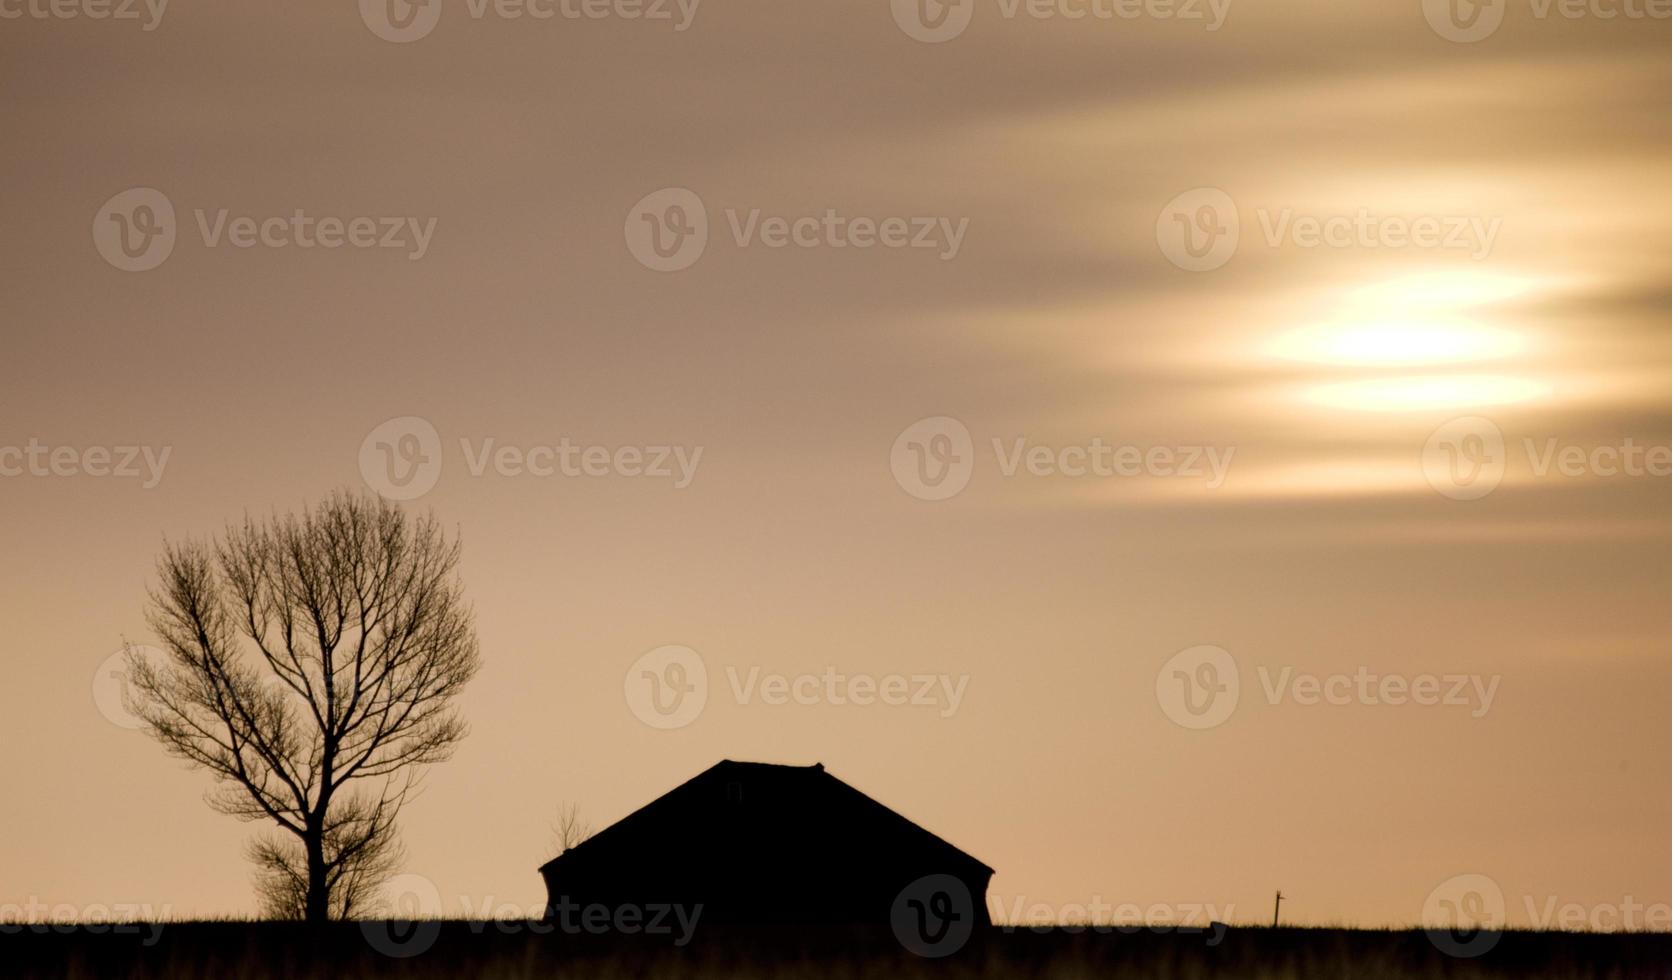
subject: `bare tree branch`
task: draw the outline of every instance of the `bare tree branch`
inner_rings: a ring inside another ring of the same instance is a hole
[[[555,857],[578,845],[592,835],[592,828],[580,815],[578,805],[571,803],[567,803],[560,806],[558,817],[552,826],[552,842]]]

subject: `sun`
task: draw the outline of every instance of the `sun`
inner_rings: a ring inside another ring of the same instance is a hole
[[[1308,388],[1306,398],[1316,405],[1350,410],[1386,412],[1474,408],[1516,404],[1548,398],[1553,392],[1548,385],[1533,379],[1518,376],[1473,374],[1438,374],[1409,377],[1399,376],[1326,383]]]
[[[1284,333],[1268,344],[1264,354],[1281,361],[1317,366],[1320,375],[1299,387],[1306,402],[1337,409],[1384,412],[1471,408],[1533,401],[1550,396],[1550,386],[1521,373],[1516,367],[1537,351],[1530,337],[1493,319],[1502,305],[1530,291],[1529,280],[1507,276],[1446,272],[1372,283],[1342,293],[1325,321]]]
[[[1480,325],[1467,321],[1436,317],[1425,320],[1411,319],[1396,321],[1349,322],[1304,329],[1282,336],[1272,346],[1272,353],[1289,360],[1352,367],[1395,367],[1473,363],[1505,359],[1526,351],[1525,339],[1510,331]]]

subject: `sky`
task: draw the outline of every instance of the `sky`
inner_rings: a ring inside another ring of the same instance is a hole
[[[164,541],[208,537],[245,514],[295,511],[340,487],[382,493],[457,530],[484,666],[459,703],[472,732],[402,815],[407,872],[431,883],[449,913],[539,909],[555,818],[566,803],[603,827],[720,759],[816,763],[991,865],[995,912],[1113,902],[1262,922],[1281,888],[1286,922],[1407,924],[1482,877],[1506,922],[1535,925],[1550,907],[1659,906],[1672,928],[1672,764],[1668,760],[1672,302],[1670,11],[1646,2],[1377,3],[823,3],[577,4],[175,3],[96,20],[97,4],[0,0],[0,262],[2,715],[15,742],[0,803],[0,907],[141,907],[176,917],[254,913],[245,826],[203,804],[210,783],[126,725],[112,655],[148,641],[145,592]],[[670,715],[655,688],[702,680]]]

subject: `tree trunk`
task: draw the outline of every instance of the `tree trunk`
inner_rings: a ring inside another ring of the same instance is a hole
[[[307,888],[305,899],[304,913],[306,922],[316,925],[329,921],[330,916],[329,897],[323,840],[323,827],[316,828],[310,827],[304,841],[307,859]]]

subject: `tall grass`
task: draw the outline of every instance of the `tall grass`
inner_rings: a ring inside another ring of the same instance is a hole
[[[414,956],[387,956],[369,936],[413,937],[412,923],[339,923],[317,930],[295,923],[228,921],[171,922],[129,933],[10,926],[0,929],[0,976],[24,978],[263,980],[270,978],[562,978],[566,980],[753,980],[757,978],[860,980],[887,978],[1122,980],[1228,978],[1242,980],[1450,978],[1549,978],[1553,980],[1630,980],[1672,977],[1672,935],[1508,931],[1484,955],[1464,959],[1444,954],[1421,930],[1355,930],[1328,928],[1232,928],[1213,946],[1204,933],[991,931],[944,960],[922,959],[904,950],[887,930],[702,929],[690,944],[679,948],[668,938],[536,934],[528,922],[430,921],[421,925],[433,930]]]

